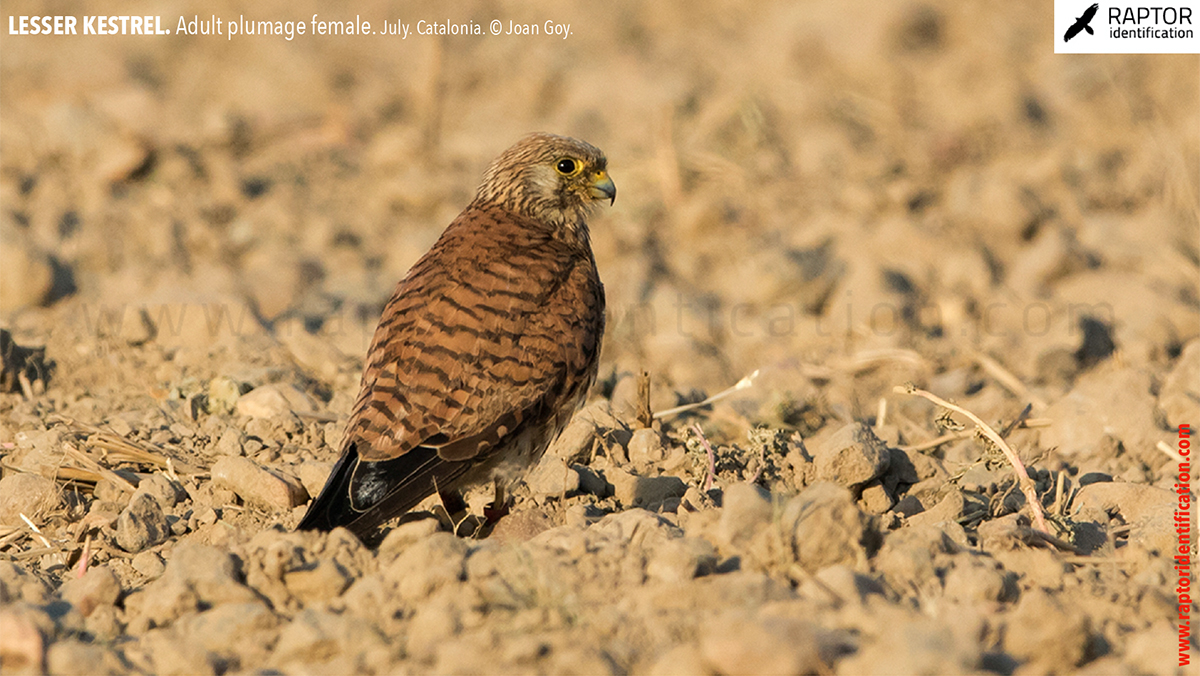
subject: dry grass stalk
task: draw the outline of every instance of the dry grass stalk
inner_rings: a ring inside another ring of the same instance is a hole
[[[752,386],[755,378],[759,375],[760,370],[756,370],[740,380],[733,386],[701,401],[672,408],[657,412],[653,414],[653,419],[659,419],[706,406],[728,397],[739,391],[746,389]]]
[[[698,424],[693,424],[692,429],[697,435],[706,452],[708,464],[707,469],[707,477],[705,483],[705,492],[710,491],[713,487],[715,479],[715,454],[714,450]]]
[[[638,426],[643,429],[650,427],[653,421],[653,416],[650,401],[651,379],[648,371],[643,370],[639,373],[637,385],[637,405],[636,418]]]
[[[117,486],[132,493],[136,490],[136,486],[111,470],[104,467],[91,457],[75,448],[70,442],[64,442],[64,447],[69,458],[84,466],[84,468],[97,474]]]
[[[1024,464],[1016,453],[998,433],[971,411],[946,401],[929,392],[920,389],[910,384],[906,386],[896,386],[893,390],[897,393],[919,396],[928,400],[937,405],[965,416],[971,420],[983,434],[1003,452],[1016,473],[1019,485],[1033,514],[1037,530],[1046,537],[1052,538],[1047,527],[1043,509],[1036,492],[1035,484],[1029,476]]]

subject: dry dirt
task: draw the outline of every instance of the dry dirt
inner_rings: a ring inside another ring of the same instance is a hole
[[[0,406],[0,649],[5,673],[999,673],[1174,673],[1176,661],[1172,513],[1174,426],[1200,423],[1200,79],[1197,56],[1053,56],[1050,2],[743,3],[703,1],[662,3],[368,3],[351,11],[311,2],[131,4],[130,13],[193,18],[422,20],[570,24],[570,37],[502,37],[5,37],[0,52],[0,324],[9,333]],[[395,283],[469,199],[487,161],[523,133],[539,129],[581,136],[606,150],[621,198],[593,221],[593,242],[611,306],[600,382],[587,408],[515,496],[512,512],[489,532],[470,517],[418,514],[367,546],[346,532],[291,533],[332,463],[374,321]],[[963,417],[893,389],[908,382],[958,404],[1004,433],[1027,465],[1055,538],[1038,538],[1010,465]],[[702,400],[757,372],[750,385],[715,403],[638,425],[636,373],[650,371],[654,411]],[[6,14],[63,14],[63,3],[8,1]]]

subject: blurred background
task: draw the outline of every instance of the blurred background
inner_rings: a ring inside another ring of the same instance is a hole
[[[570,37],[552,36],[203,36],[5,36],[0,55],[0,322],[24,344],[48,344],[59,386],[95,394],[133,384],[160,398],[187,377],[206,379],[232,363],[269,367],[282,354],[299,364],[330,408],[344,415],[378,313],[399,279],[470,199],[486,164],[521,135],[538,129],[580,137],[606,150],[621,199],[593,219],[593,241],[611,307],[602,374],[652,370],[657,406],[725,388],[758,368],[766,391],[803,399],[806,378],[856,375],[845,394],[829,396],[851,416],[873,411],[879,391],[905,379],[922,380],[985,353],[1022,381],[1062,393],[1077,372],[1115,353],[1127,364],[1164,371],[1197,332],[1200,65],[1196,56],[1057,56],[1052,53],[1052,6],[1045,2],[701,2],[357,3],[353,9],[314,2],[131,2],[122,13],[157,15],[174,34],[180,17],[289,21],[416,22],[570,24]],[[99,4],[9,0],[5,13],[86,15],[104,11]],[[763,395],[758,404],[787,420],[789,404]],[[877,382],[864,377],[863,364],[886,362]]]

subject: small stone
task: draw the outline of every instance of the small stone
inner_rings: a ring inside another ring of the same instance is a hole
[[[170,536],[170,527],[160,505],[156,499],[145,493],[141,493],[134,496],[118,518],[116,538],[117,544],[126,551],[135,553],[165,541]]]
[[[924,511],[924,507],[918,497],[911,495],[907,495],[895,505],[894,510],[897,514],[908,517],[918,514]]]
[[[693,645],[680,645],[672,648],[658,658],[649,671],[651,676],[692,676],[707,673],[707,666],[697,647]]]
[[[236,410],[238,414],[255,418],[270,418],[293,413],[312,413],[317,411],[317,405],[308,394],[290,385],[271,384],[258,387],[243,395],[237,401]]]
[[[1015,599],[1017,593],[1016,576],[1006,572],[1000,564],[994,560],[983,557],[956,557],[954,566],[944,577],[944,591],[946,597],[961,602],[988,603]]]
[[[860,486],[882,475],[887,468],[890,457],[887,447],[875,434],[871,428],[861,423],[852,423],[841,428],[819,446],[814,455],[818,480],[830,481],[849,488]]]
[[[932,508],[908,517],[908,523],[913,526],[924,525],[933,525],[943,522],[954,521],[961,516],[965,506],[964,496],[960,490],[954,488]]]
[[[42,523],[44,518],[60,505],[61,499],[59,488],[53,480],[35,474],[19,473],[12,473],[0,480],[0,524],[11,525],[23,525],[22,514],[37,524]]]
[[[613,487],[613,494],[620,503],[627,507],[642,507],[648,509],[654,509],[670,498],[680,498],[685,494],[687,486],[680,478],[673,476],[650,477],[634,475],[619,468],[611,468],[605,472],[605,478]]]
[[[222,432],[220,437],[215,445],[215,450],[218,454],[232,456],[240,456],[244,454],[243,447],[243,443],[245,436],[241,431],[233,427],[228,427]]]
[[[1152,467],[1160,465],[1167,459],[1154,445],[1166,436],[1154,425],[1156,401],[1152,393],[1152,377],[1147,373],[1133,367],[1119,370],[1093,370],[1083,374],[1069,393],[1049,406],[1043,415],[1053,422],[1040,433],[1040,445],[1046,448],[1057,447],[1057,453],[1069,460],[1080,462],[1090,458],[1101,457],[1106,447],[1102,437],[1109,436],[1120,441],[1132,457]]]
[[[645,466],[662,461],[666,456],[666,451],[660,432],[650,428],[634,430],[627,446],[630,461],[636,464]]]
[[[587,463],[590,459],[593,445],[598,435],[613,429],[623,429],[622,424],[613,416],[609,403],[601,399],[586,406],[572,417],[567,426],[548,450],[546,454],[561,458],[570,463]]]
[[[212,466],[213,487],[232,489],[244,502],[266,510],[290,509],[305,503],[309,499],[309,495],[299,480],[281,472],[264,469],[249,459],[239,457],[223,457]]]
[[[82,578],[73,578],[64,583],[60,589],[61,597],[76,607],[84,617],[88,617],[99,606],[114,606],[121,595],[121,585],[115,573],[106,566],[92,566]]]
[[[133,429],[130,423],[122,417],[114,416],[107,421],[108,427],[115,433],[122,437],[126,437],[132,433]]]
[[[864,486],[860,500],[865,512],[873,514],[883,514],[890,510],[896,501],[894,497],[886,486],[876,481],[872,481],[869,485]]]
[[[727,488],[724,493],[723,505],[717,532],[719,537],[724,543],[735,544],[750,540],[771,517],[772,509],[769,493],[757,485],[749,483],[737,483]]]
[[[378,554],[381,559],[394,559],[398,554],[414,544],[438,532],[438,520],[433,518],[425,518],[399,524],[388,532],[379,547]]]
[[[576,464],[570,466],[579,475],[579,488],[580,492],[601,497],[606,497],[611,494],[611,485],[598,473],[589,467]]]
[[[868,543],[875,535],[870,519],[859,510],[849,490],[828,482],[816,483],[789,500],[782,511],[781,522],[786,529],[791,524],[792,543],[797,562],[806,570],[815,571],[830,565],[840,564],[858,568],[864,566],[868,553]]]
[[[279,621],[275,614],[262,602],[255,601],[221,605],[186,618],[184,627],[186,635],[193,637],[205,650],[225,658],[236,658],[244,666],[265,661],[278,630]]]
[[[165,569],[165,564],[162,559],[156,552],[148,551],[143,551],[134,556],[131,562],[132,567],[139,573],[148,578],[155,579],[162,575]]]
[[[547,454],[540,461],[526,477],[525,481],[533,495],[543,498],[552,497],[556,498],[576,493],[580,487],[580,474],[571,467],[565,466],[561,458]]]
[[[155,499],[163,509],[170,509],[188,496],[183,487],[162,473],[156,473],[142,479],[139,483],[134,495],[145,494],[149,495]]]
[[[458,584],[465,577],[465,562],[469,547],[465,541],[449,533],[438,532],[417,541],[405,548],[392,563],[380,566],[384,579],[395,583],[397,594],[406,601],[420,601],[441,587]]]
[[[130,618],[130,633],[137,633],[151,627],[168,625],[180,617],[202,608],[228,603],[259,602],[259,596],[243,584],[238,573],[239,564],[231,554],[211,546],[191,543],[185,541],[174,547],[163,575],[125,598],[126,615]]]

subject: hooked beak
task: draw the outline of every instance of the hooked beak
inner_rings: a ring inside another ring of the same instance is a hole
[[[615,185],[605,170],[600,170],[594,174],[589,190],[589,194],[591,198],[596,200],[609,199],[610,205],[615,203],[616,189]]]

